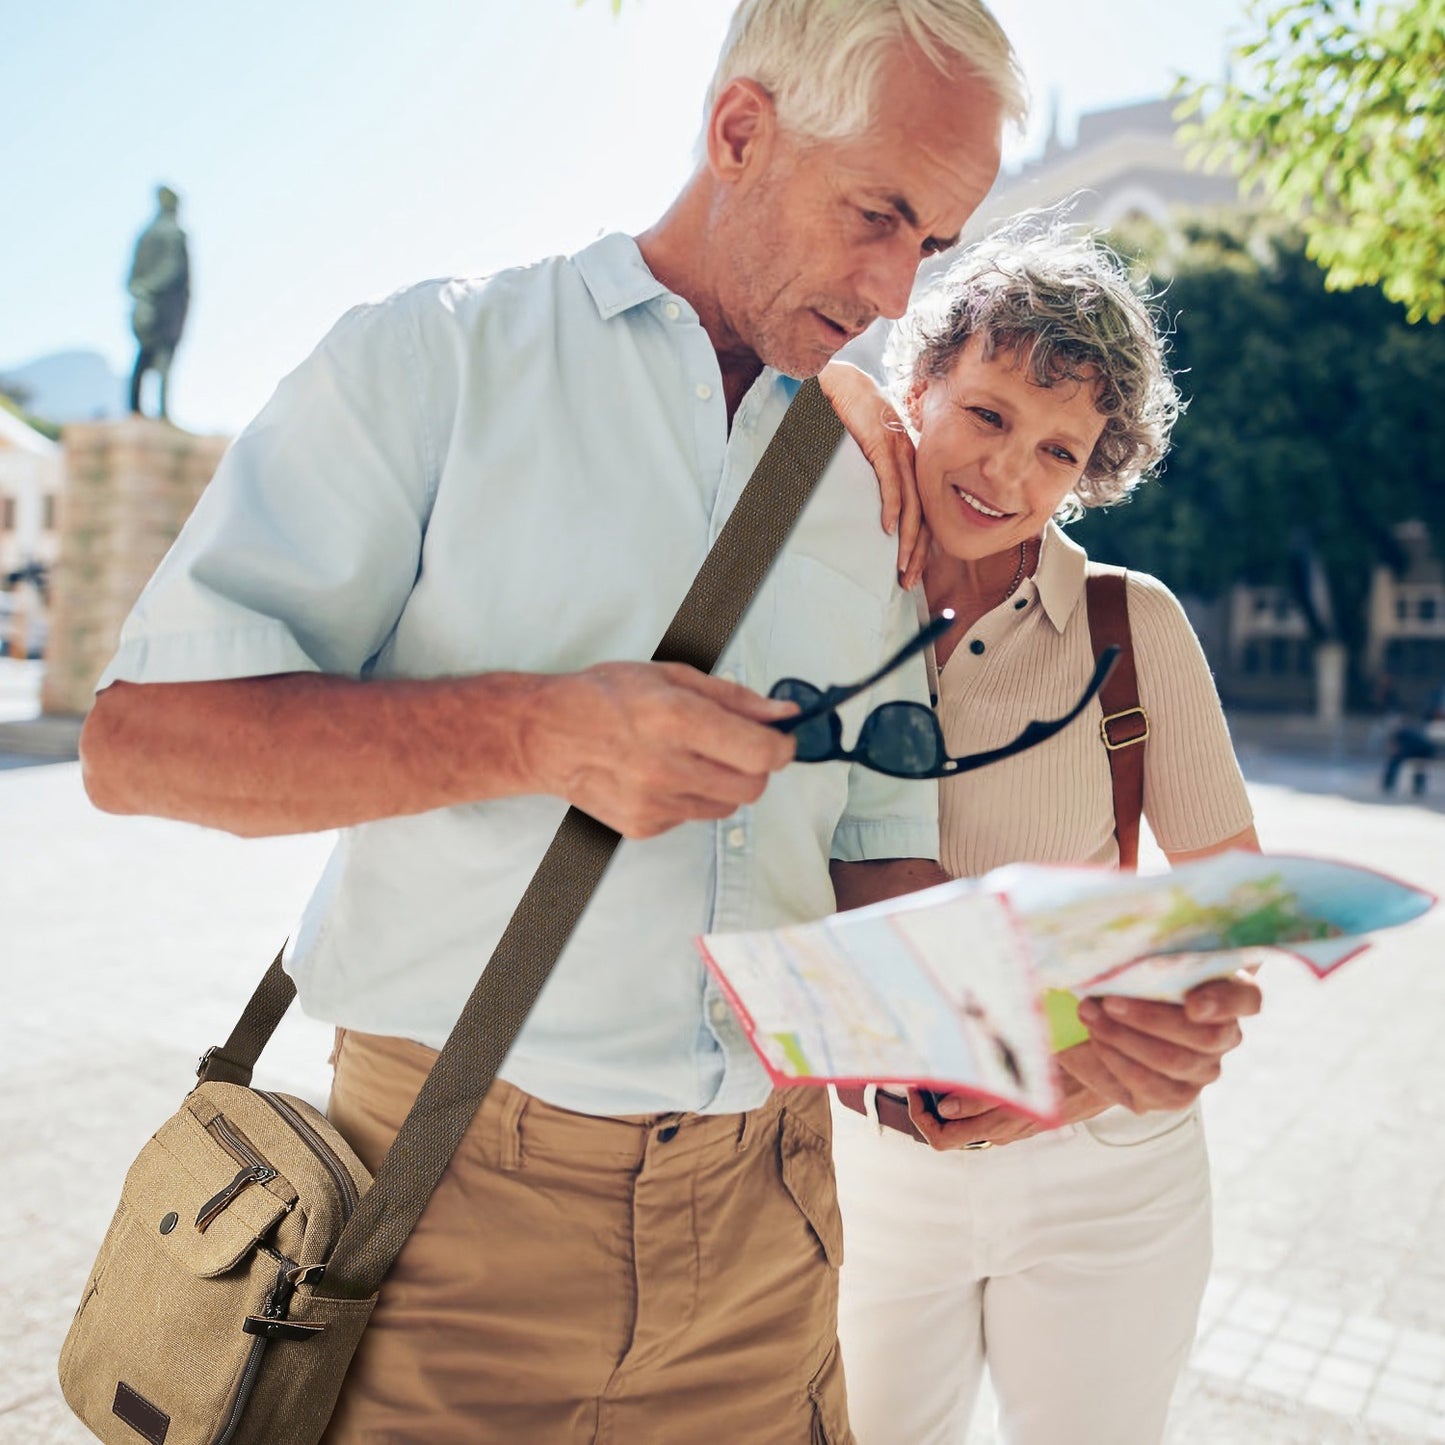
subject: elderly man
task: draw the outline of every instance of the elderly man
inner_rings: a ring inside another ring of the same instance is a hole
[[[645,662],[797,387],[875,318],[903,312],[921,258],[950,246],[996,176],[1002,121],[1022,108],[1009,44],[978,0],[744,0],[718,63],[697,171],[655,227],[481,282],[429,283],[347,316],[238,440],[124,634],[83,738],[87,786],[101,808],[181,817],[250,836],[340,827],[343,839],[309,907],[291,965],[306,1012],[339,1025],[332,1118],[376,1166],[569,801],[636,840],[624,845],[384,1290],[327,1438],[339,1442],[850,1441],[834,1327],[839,1231],[822,1091],[774,1092],[691,950],[692,934],[804,919],[937,880],[934,790],[845,767],[795,767],[765,689],[782,674],[833,680],[860,676],[913,630],[867,468],[844,448],[712,676]],[[1115,1029],[1118,1094],[1148,1108],[1151,1088],[1198,1091],[1254,1002],[1247,989],[1215,996],[1216,1023],[1179,1016],[1156,1036]],[[922,692],[909,673],[894,695]]]

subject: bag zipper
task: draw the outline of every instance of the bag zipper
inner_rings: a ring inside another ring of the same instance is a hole
[[[266,1091],[254,1091],[289,1123],[327,1170],[337,1187],[341,1200],[343,1225],[347,1222],[359,1201],[358,1190],[347,1169],[335,1152],[309,1121],[285,1097]]]
[[[229,1155],[242,1164],[242,1168],[224,1188],[202,1205],[196,1217],[195,1226],[198,1232],[203,1232],[246,1186],[267,1182],[277,1176],[277,1172],[256,1150],[249,1140],[219,1113],[204,1127]]]
[[[264,1352],[269,1341],[266,1336],[258,1335],[253,1338],[225,1423],[212,1445],[229,1445],[239,1427],[262,1364]],[[263,1252],[278,1262],[281,1267],[276,1285],[266,1301],[263,1312],[267,1318],[284,1318],[294,1289],[291,1277],[298,1265],[272,1249],[262,1246]]]
[[[241,1164],[259,1167],[271,1167],[250,1142],[224,1115],[217,1114],[205,1127],[229,1154]]]

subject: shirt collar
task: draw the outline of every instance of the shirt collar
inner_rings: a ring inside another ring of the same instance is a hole
[[[668,293],[666,288],[650,271],[634,239],[624,233],[607,233],[573,256],[573,261],[592,297],[603,320],[609,320],[622,312]],[[687,305],[679,296],[679,304]]]
[[[1087,573],[1087,556],[1083,548],[1066,536],[1052,520],[1044,529],[1039,560],[1032,579],[1043,609],[1056,630],[1062,634],[1083,592]]]
[[[671,296],[690,320],[698,320],[695,310],[683,296],[671,293],[651,272],[634,239],[623,233],[607,233],[576,254],[572,258],[603,320],[609,320],[627,310],[663,296]],[[780,387],[787,402],[791,402],[802,385],[801,381],[765,365],[759,379],[767,385]]]

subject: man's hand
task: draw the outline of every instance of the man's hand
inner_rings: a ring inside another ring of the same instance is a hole
[[[994,1146],[1004,1145],[1097,1115],[1113,1103],[1076,1079],[1072,1074],[1060,1069],[1058,1081],[1061,1098],[1060,1116],[1054,1125],[1045,1125],[1014,1110],[969,1093],[948,1093],[938,1097],[938,1113],[946,1117],[942,1121],[928,1109],[917,1089],[908,1092],[910,1118],[934,1150],[957,1149],[986,1142]],[[1062,1062],[1063,1053],[1055,1061]]]
[[[797,712],[794,704],[775,702],[748,689],[679,664],[606,663],[550,680],[527,717],[519,739],[523,770],[538,781],[534,791],[557,794],[629,838],[650,838],[688,820],[724,818],[760,797],[771,774],[791,762],[796,748],[791,737],[765,725]]]
[[[882,496],[882,527],[890,536],[897,528],[899,541],[898,570],[902,586],[913,587],[921,577],[930,539],[923,516],[914,472],[914,446],[899,415],[870,376],[852,364],[834,360],[818,375],[821,389],[874,470]]]
[[[1083,1000],[1078,1015],[1090,1032],[1090,1041],[1058,1055],[1058,1062],[1080,1083],[1109,1101],[1122,1104],[1136,1113],[1184,1107],[1221,1074],[1221,1058],[1243,1040],[1239,1020],[1258,1013],[1263,999],[1258,982],[1246,972],[1202,984],[1189,992],[1181,1005],[1115,997]]]

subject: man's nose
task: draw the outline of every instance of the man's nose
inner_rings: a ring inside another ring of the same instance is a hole
[[[919,257],[911,242],[899,237],[900,241],[875,255],[865,280],[864,300],[878,314],[891,320],[899,319],[906,311],[917,277]]]

